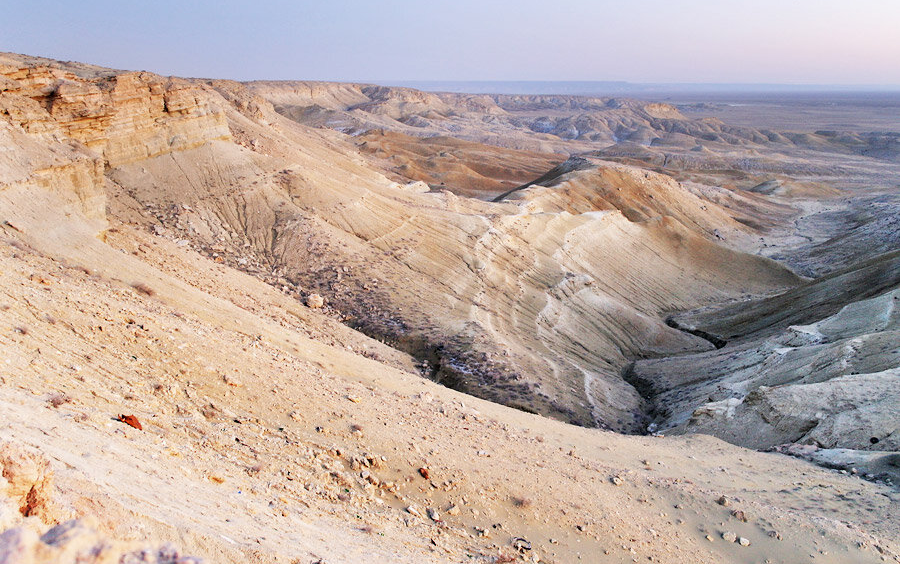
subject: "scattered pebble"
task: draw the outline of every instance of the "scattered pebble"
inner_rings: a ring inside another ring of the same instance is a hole
[[[725,507],[729,506],[731,503],[730,499],[728,498],[724,495],[722,495],[719,499],[718,497],[717,503],[722,506]]]
[[[749,540],[750,539],[748,539],[744,537],[740,537],[738,543],[742,546],[748,546],[751,544]]]
[[[532,549],[532,544],[524,538],[520,537],[513,538],[512,544],[515,549],[521,553]]]
[[[744,511],[740,510],[735,510],[733,511],[732,512],[732,516],[740,521],[745,522],[745,524],[749,520]]]
[[[724,532],[722,535],[723,540],[727,542],[735,542],[738,536],[734,533],[729,531],[728,532]]]
[[[234,375],[227,374],[223,376],[224,382],[228,385],[234,387],[242,387],[243,383],[238,379]]]
[[[128,415],[120,414],[115,420],[125,423],[130,426],[138,430],[142,430],[142,426],[138,419],[133,415]]]

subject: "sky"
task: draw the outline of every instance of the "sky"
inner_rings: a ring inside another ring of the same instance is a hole
[[[252,2],[221,0],[1,0],[0,5],[0,50],[168,75],[238,79],[294,79],[375,82],[440,80],[626,81],[640,83],[740,83],[864,85],[900,85],[900,0],[421,0],[257,0]]]

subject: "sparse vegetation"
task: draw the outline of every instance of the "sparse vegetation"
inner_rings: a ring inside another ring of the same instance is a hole
[[[511,498],[511,500],[514,506],[521,509],[526,509],[532,506],[532,499],[525,497],[519,497],[515,496]]]

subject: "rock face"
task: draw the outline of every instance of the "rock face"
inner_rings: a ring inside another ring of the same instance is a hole
[[[84,79],[70,72],[48,67],[16,67],[6,64],[0,66],[0,75],[6,78],[0,107],[20,107],[25,109],[8,114],[10,122],[31,133],[49,132],[57,129],[101,155],[110,167],[175,151],[189,149],[215,139],[231,139],[223,111],[210,102],[196,85],[177,79],[168,79],[149,73],[125,73],[93,79]]]
[[[900,352],[900,271],[896,252],[810,283],[798,289],[768,299],[677,317],[678,323],[732,339],[725,348],[700,355],[636,362],[629,379],[655,398],[658,425],[669,432],[702,432],[753,448],[766,449],[785,443],[806,443],[827,449],[900,450],[900,414],[898,410],[898,356]],[[884,292],[868,299],[854,300],[880,290]]]

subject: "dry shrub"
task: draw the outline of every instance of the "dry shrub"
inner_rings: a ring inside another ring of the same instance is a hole
[[[57,408],[64,404],[71,402],[71,398],[64,393],[60,392],[54,392],[49,395],[47,401],[53,408]]]
[[[522,508],[529,508],[532,504],[532,500],[526,497],[512,497],[512,502],[515,507]]]

